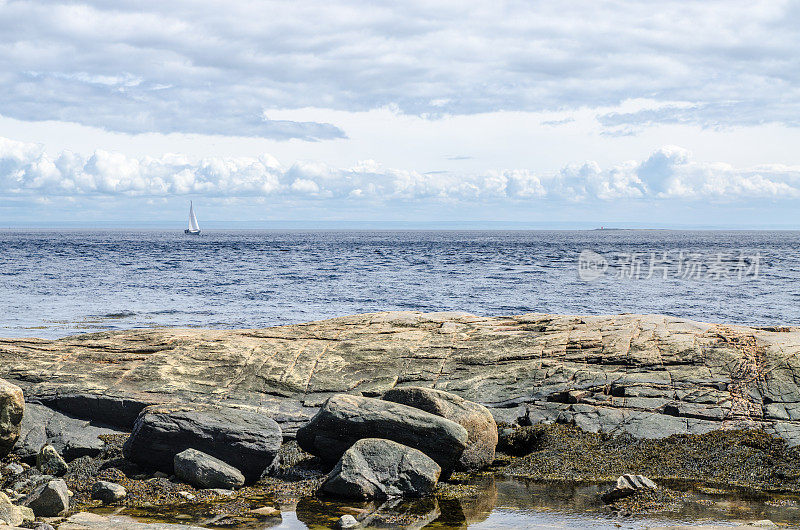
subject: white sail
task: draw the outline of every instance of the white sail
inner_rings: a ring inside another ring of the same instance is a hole
[[[190,202],[189,227],[190,232],[191,231],[199,231],[199,226],[194,212],[192,203]]]

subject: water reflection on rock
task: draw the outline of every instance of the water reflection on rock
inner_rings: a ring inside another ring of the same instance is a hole
[[[439,499],[441,515],[435,522],[443,526],[455,528],[464,528],[471,524],[479,523],[487,519],[497,504],[498,496],[497,479],[492,475],[487,475],[474,479],[467,484],[468,488],[463,495],[452,498],[443,497]]]
[[[450,494],[438,497],[433,496],[417,499],[396,499],[374,502],[348,501],[326,497],[308,496],[299,500],[296,509],[297,519],[310,527],[333,526],[343,514],[351,514],[365,527],[392,527],[417,528],[429,527],[448,528],[466,528],[471,524],[484,521],[491,513],[497,501],[498,494],[495,477],[489,475],[464,485],[463,491],[456,495]]]
[[[517,509],[562,511],[567,512],[581,512],[605,510],[605,505],[600,499],[600,494],[609,487],[595,484],[579,485],[563,482],[539,482],[508,478],[497,478],[496,487],[501,500],[498,506]]]
[[[399,499],[383,501],[360,501],[313,495],[283,500],[255,497],[244,499],[247,505],[279,505],[283,513],[283,528],[333,528],[344,514],[352,515],[366,528],[415,528],[464,529],[473,525],[490,527],[571,526],[614,528],[621,524],[633,528],[681,524],[726,524],[769,519],[777,523],[792,526],[800,524],[800,501],[797,497],[761,494],[733,489],[716,489],[685,482],[663,481],[659,490],[640,497],[632,496],[612,509],[600,500],[600,495],[609,485],[579,484],[560,482],[540,482],[489,474],[442,485],[434,496],[417,499]],[[141,521],[167,522],[242,529],[263,528],[281,524],[281,519],[264,519],[255,517],[246,509],[235,515],[227,511],[227,500],[219,503],[183,503],[179,505],[123,510]]]
[[[421,528],[440,517],[439,501],[434,497],[406,500],[400,499],[366,503],[351,501],[350,502],[310,496],[301,499],[296,506],[297,519],[309,527],[333,527],[341,516],[348,514],[354,516],[363,526]]]

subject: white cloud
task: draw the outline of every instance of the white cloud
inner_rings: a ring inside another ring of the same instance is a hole
[[[312,194],[317,194],[320,190],[319,185],[313,180],[297,178],[292,184],[290,188],[294,191],[301,193]]]
[[[800,198],[800,166],[775,165],[751,168],[738,168],[729,164],[696,162],[687,150],[674,146],[663,147],[641,161],[631,161],[604,168],[594,162],[571,164],[554,173],[540,174],[524,169],[501,169],[476,173],[422,173],[414,170],[386,168],[369,159],[349,168],[337,168],[321,162],[297,162],[287,167],[268,154],[257,157],[209,157],[194,161],[180,154],[137,158],[99,149],[86,158],[67,150],[50,159],[38,145],[0,138],[0,196],[69,197],[133,196],[155,198],[182,195],[197,195],[222,198],[265,197],[311,198],[330,201],[369,200],[378,203],[398,201],[488,202],[500,200],[527,202],[561,200],[576,202],[648,199],[662,201],[706,200],[745,201],[756,199],[786,200]]]

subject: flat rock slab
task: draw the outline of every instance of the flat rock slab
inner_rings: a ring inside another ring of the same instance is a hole
[[[113,528],[117,530],[204,530],[200,527],[180,524],[156,523],[146,523],[137,521],[129,517],[121,516],[106,516],[84,512],[80,512],[67,518],[66,521],[59,525],[59,530],[83,530],[106,529]]]
[[[391,312],[350,316],[323,321],[258,330],[194,330],[166,329],[115,331],[73,336],[57,340],[0,339],[0,376],[22,387],[30,399],[40,398],[59,410],[81,402],[93,402],[95,412],[87,412],[88,417],[118,407],[120,423],[130,423],[144,404],[177,401],[242,406],[274,418],[289,436],[314,415],[327,398],[339,392],[377,396],[396,386],[423,386],[441,389],[487,406],[497,421],[509,421],[526,414],[531,421],[573,421],[585,429],[653,438],[678,433],[701,433],[728,427],[764,427],[796,446],[800,440],[800,332],[800,328],[776,326],[765,328],[704,323],[657,315],[571,316],[536,314],[502,317],[480,317],[458,313]]]

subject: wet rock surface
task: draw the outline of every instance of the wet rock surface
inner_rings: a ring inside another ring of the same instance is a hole
[[[81,512],[68,517],[65,522],[59,525],[58,530],[77,530],[108,529],[112,528],[116,530],[202,530],[202,527],[189,525],[154,523],[140,522],[125,516],[107,516],[91,513]]]
[[[659,315],[569,316],[537,314],[489,318],[456,313],[393,312],[351,316],[319,322],[257,330],[130,330],[80,335],[57,340],[0,339],[0,376],[22,387],[26,395],[56,409],[97,419],[130,421],[144,404],[180,401],[233,404],[255,410],[275,419],[289,435],[311,418],[330,395],[343,392],[376,396],[395,387],[411,385],[441,389],[487,406],[497,421],[509,422],[526,413],[531,421],[572,421],[589,431],[623,433],[645,438],[701,433],[732,426],[762,427],[793,444],[800,443],[800,391],[795,383],[800,370],[800,329],[789,327],[759,328],[702,323]]]
[[[573,526],[584,517],[587,524],[598,521],[591,517],[616,518],[623,527],[631,521],[630,514],[665,514],[660,523],[704,517],[713,520],[727,520],[733,512],[740,521],[770,519],[790,526],[800,524],[800,496],[778,495],[773,497],[738,487],[702,486],[694,480],[675,481],[658,478],[660,487],[657,491],[638,492],[607,507],[599,496],[611,487],[618,475],[601,464],[606,458],[627,465],[633,453],[655,461],[655,453],[665,451],[665,446],[654,446],[649,454],[633,437],[617,437],[577,432],[571,425],[543,425],[538,439],[545,442],[535,450],[556,453],[569,449],[566,438],[583,445],[583,459],[570,476],[583,478],[552,480],[560,475],[550,472],[546,481],[504,476],[526,462],[526,457],[513,457],[500,453],[491,469],[480,474],[455,473],[448,483],[440,482],[431,494],[421,498],[363,501],[335,498],[317,493],[328,469],[321,460],[301,451],[293,441],[285,443],[279,453],[285,456],[276,476],[270,476],[234,492],[195,488],[177,478],[147,471],[120,458],[123,436],[108,438],[108,448],[96,458],[83,457],[70,463],[70,470],[64,478],[73,494],[70,514],[85,510],[100,511],[92,523],[97,528],[120,521],[133,524],[129,516],[139,518],[136,524],[202,526],[238,528],[263,528],[277,523],[282,519],[260,517],[251,512],[266,506],[281,509],[288,524],[296,518],[308,524],[332,528],[345,513],[353,516],[364,527],[421,527],[431,523],[438,528],[458,528],[485,520],[496,506],[519,507],[527,516],[507,521],[509,526],[554,526],[552,514],[564,512]],[[705,477],[708,454],[691,448],[745,445],[753,433],[738,432],[719,440],[717,432],[694,437],[693,445],[674,447],[687,452],[686,462],[696,460],[695,475]],[[786,473],[791,470],[790,447],[785,454],[779,452],[749,460],[754,467],[743,466],[741,477]],[[109,519],[108,508],[91,499],[92,485],[99,480],[111,481],[125,487],[129,494],[112,508],[124,512]],[[630,452],[615,456],[609,447],[629,447]],[[781,440],[760,433],[768,443],[784,444]],[[713,478],[714,459],[710,459],[709,477]],[[36,472],[35,468],[25,471],[23,477]],[[599,438],[608,438],[605,443],[592,443]]]
[[[491,464],[495,458],[495,450],[498,440],[498,434],[496,422],[487,408],[477,403],[466,400],[456,395],[439,390],[420,387],[403,387],[390,390],[383,394],[382,399],[411,406],[453,421],[465,428],[468,434],[467,445],[460,458],[457,467],[460,471],[477,471]]]
[[[353,516],[349,514],[344,514],[339,520],[336,525],[336,528],[343,529],[350,529],[357,528],[361,525]]]
[[[23,392],[21,388],[7,381],[0,379],[0,458],[6,456],[11,450],[19,437],[20,425],[23,415],[23,411],[25,406]]]
[[[466,446],[468,437],[466,430],[455,422],[407,405],[358,396],[339,394],[330,398],[310,422],[297,431],[297,442],[302,449],[332,463],[338,461],[349,447],[361,439],[379,436],[421,451],[430,457],[440,466],[443,480],[451,474]]]
[[[187,449],[193,448],[220,460],[243,472],[246,479],[251,482],[257,480],[271,463],[282,443],[282,433],[277,423],[265,415],[250,411],[231,408],[192,404],[153,406],[144,409],[136,421],[129,439],[124,446],[125,457],[145,467],[154,468],[172,474],[175,455]]]
[[[400,497],[406,496],[420,497],[431,493],[435,487],[442,469],[430,458],[420,451],[386,439],[369,438],[360,440],[347,450],[323,483],[321,490],[327,494],[345,497],[366,499]]]

